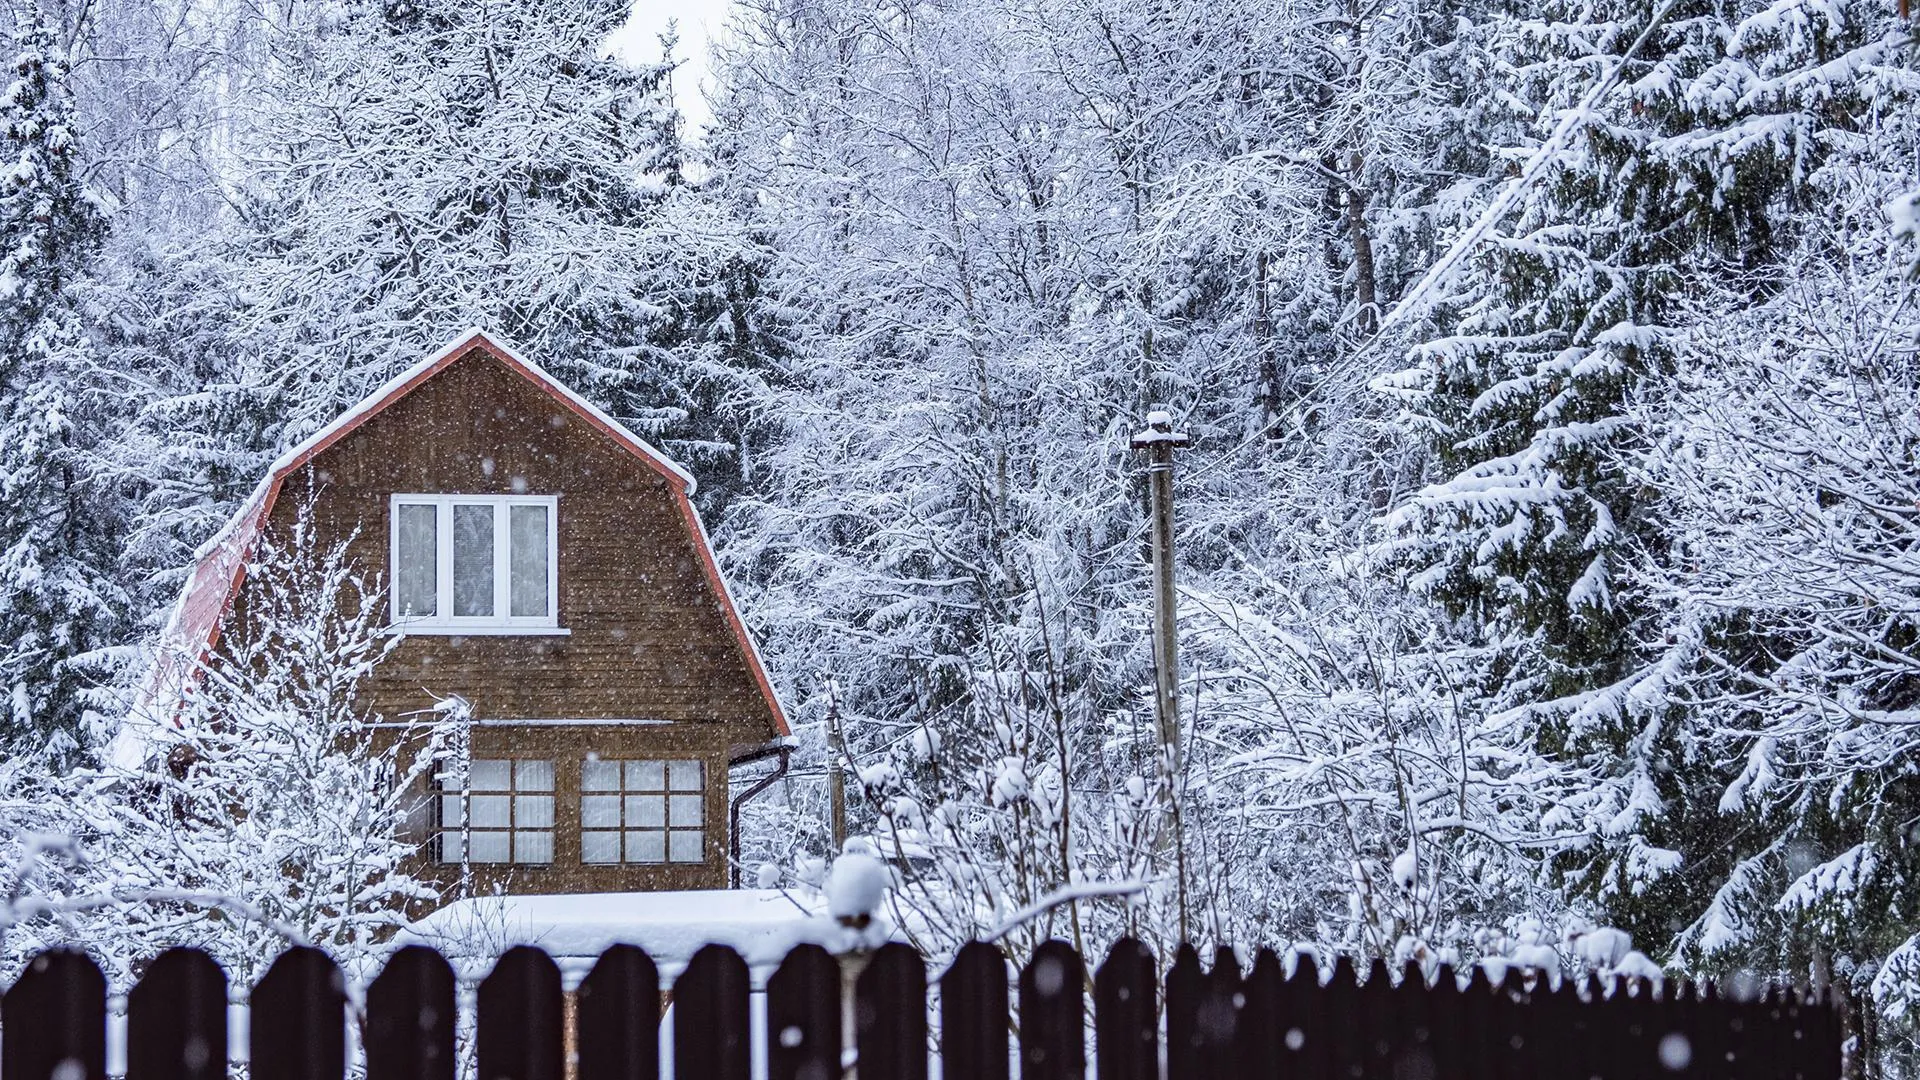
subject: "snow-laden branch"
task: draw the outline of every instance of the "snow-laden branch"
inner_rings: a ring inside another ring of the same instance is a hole
[[[1115,882],[1090,882],[1067,886],[1050,893],[1016,912],[991,932],[983,936],[982,940],[990,943],[999,941],[1028,923],[1058,908],[1087,899],[1123,897],[1137,895],[1148,889],[1151,883],[1143,880],[1128,880]]]

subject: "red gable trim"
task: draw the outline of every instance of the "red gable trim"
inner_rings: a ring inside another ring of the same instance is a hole
[[[213,653],[226,614],[231,610],[244,579],[247,562],[287,477],[449,366],[480,351],[533,383],[594,429],[611,438],[667,481],[691,541],[701,556],[702,569],[781,736],[790,735],[790,729],[759,654],[722,577],[705,530],[691,501],[692,477],[650,445],[532,363],[476,329],[400,375],[278,460],[241,510],[204,549],[162,637],[159,652],[134,709],[152,719],[157,712],[178,727],[175,711],[197,672]]]

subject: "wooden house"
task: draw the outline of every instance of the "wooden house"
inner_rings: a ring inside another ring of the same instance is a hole
[[[264,533],[278,533],[303,511],[321,538],[349,538],[355,564],[385,581],[392,630],[404,636],[359,690],[365,708],[390,718],[419,713],[458,696],[472,715],[464,799],[423,794],[422,872],[447,882],[463,863],[475,885],[526,894],[717,888],[727,884],[729,769],[779,746],[788,728],[759,656],[733,602],[691,501],[694,479],[642,439],[514,351],[476,330],[407,370],[277,461],[242,510],[203,551],[170,622],[142,697],[149,716],[177,700],[247,597],[247,554]]]

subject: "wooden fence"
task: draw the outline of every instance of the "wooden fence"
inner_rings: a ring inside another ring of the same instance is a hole
[[[913,949],[893,943],[864,958],[856,974],[818,946],[796,947],[766,982],[764,1060],[768,1080],[826,1080],[843,1075],[852,1048],[861,1080],[926,1080],[935,1050],[946,1080],[1084,1080],[1091,1040],[1097,1080],[1608,1080],[1678,1076],[1727,1080],[1832,1080],[1840,1075],[1839,1024],[1830,1005],[1778,987],[1756,998],[1729,999],[1709,984],[1538,980],[1511,969],[1496,986],[1479,967],[1464,982],[1443,967],[1431,983],[1412,965],[1397,980],[1377,961],[1363,980],[1345,957],[1326,976],[1305,956],[1289,977],[1277,955],[1264,950],[1244,977],[1228,951],[1208,969],[1184,946],[1162,981],[1154,955],[1137,942],[1122,940],[1091,976],[1074,950],[1058,940],[1039,947],[1010,990],[1009,962],[993,945],[967,945],[937,982],[938,1040],[930,1040],[928,968]],[[484,1080],[660,1080],[661,986],[654,962],[641,950],[618,945],[601,956],[566,1007],[559,968],[544,952],[523,946],[506,952],[479,986],[473,1052]],[[106,1076],[106,984],[82,952],[42,953],[7,993],[0,1014],[0,1080],[93,1080]],[[221,1080],[227,1075],[228,995],[224,972],[204,954],[179,948],[157,957],[127,998],[127,1080]],[[348,1072],[347,994],[340,970],[318,950],[295,947],[279,957],[249,998],[250,1075],[257,1080],[339,1080]],[[410,946],[395,953],[365,994],[358,1038],[366,1080],[452,1080],[456,1075],[456,985],[450,964],[432,950]],[[672,1072],[681,1080],[748,1080],[753,1069],[749,971],[737,953],[714,945],[700,951],[672,986]]]

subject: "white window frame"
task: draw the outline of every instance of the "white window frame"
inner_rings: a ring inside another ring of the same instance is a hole
[[[570,632],[558,625],[558,495],[462,495],[395,493],[389,500],[389,610],[393,629],[406,634],[566,634]],[[493,507],[494,614],[482,616],[453,616],[453,507],[461,505],[485,505]],[[435,616],[403,616],[399,608],[398,582],[400,554],[399,508],[403,505],[432,505],[436,507]],[[547,612],[538,616],[511,616],[511,507],[538,506],[547,508]]]

